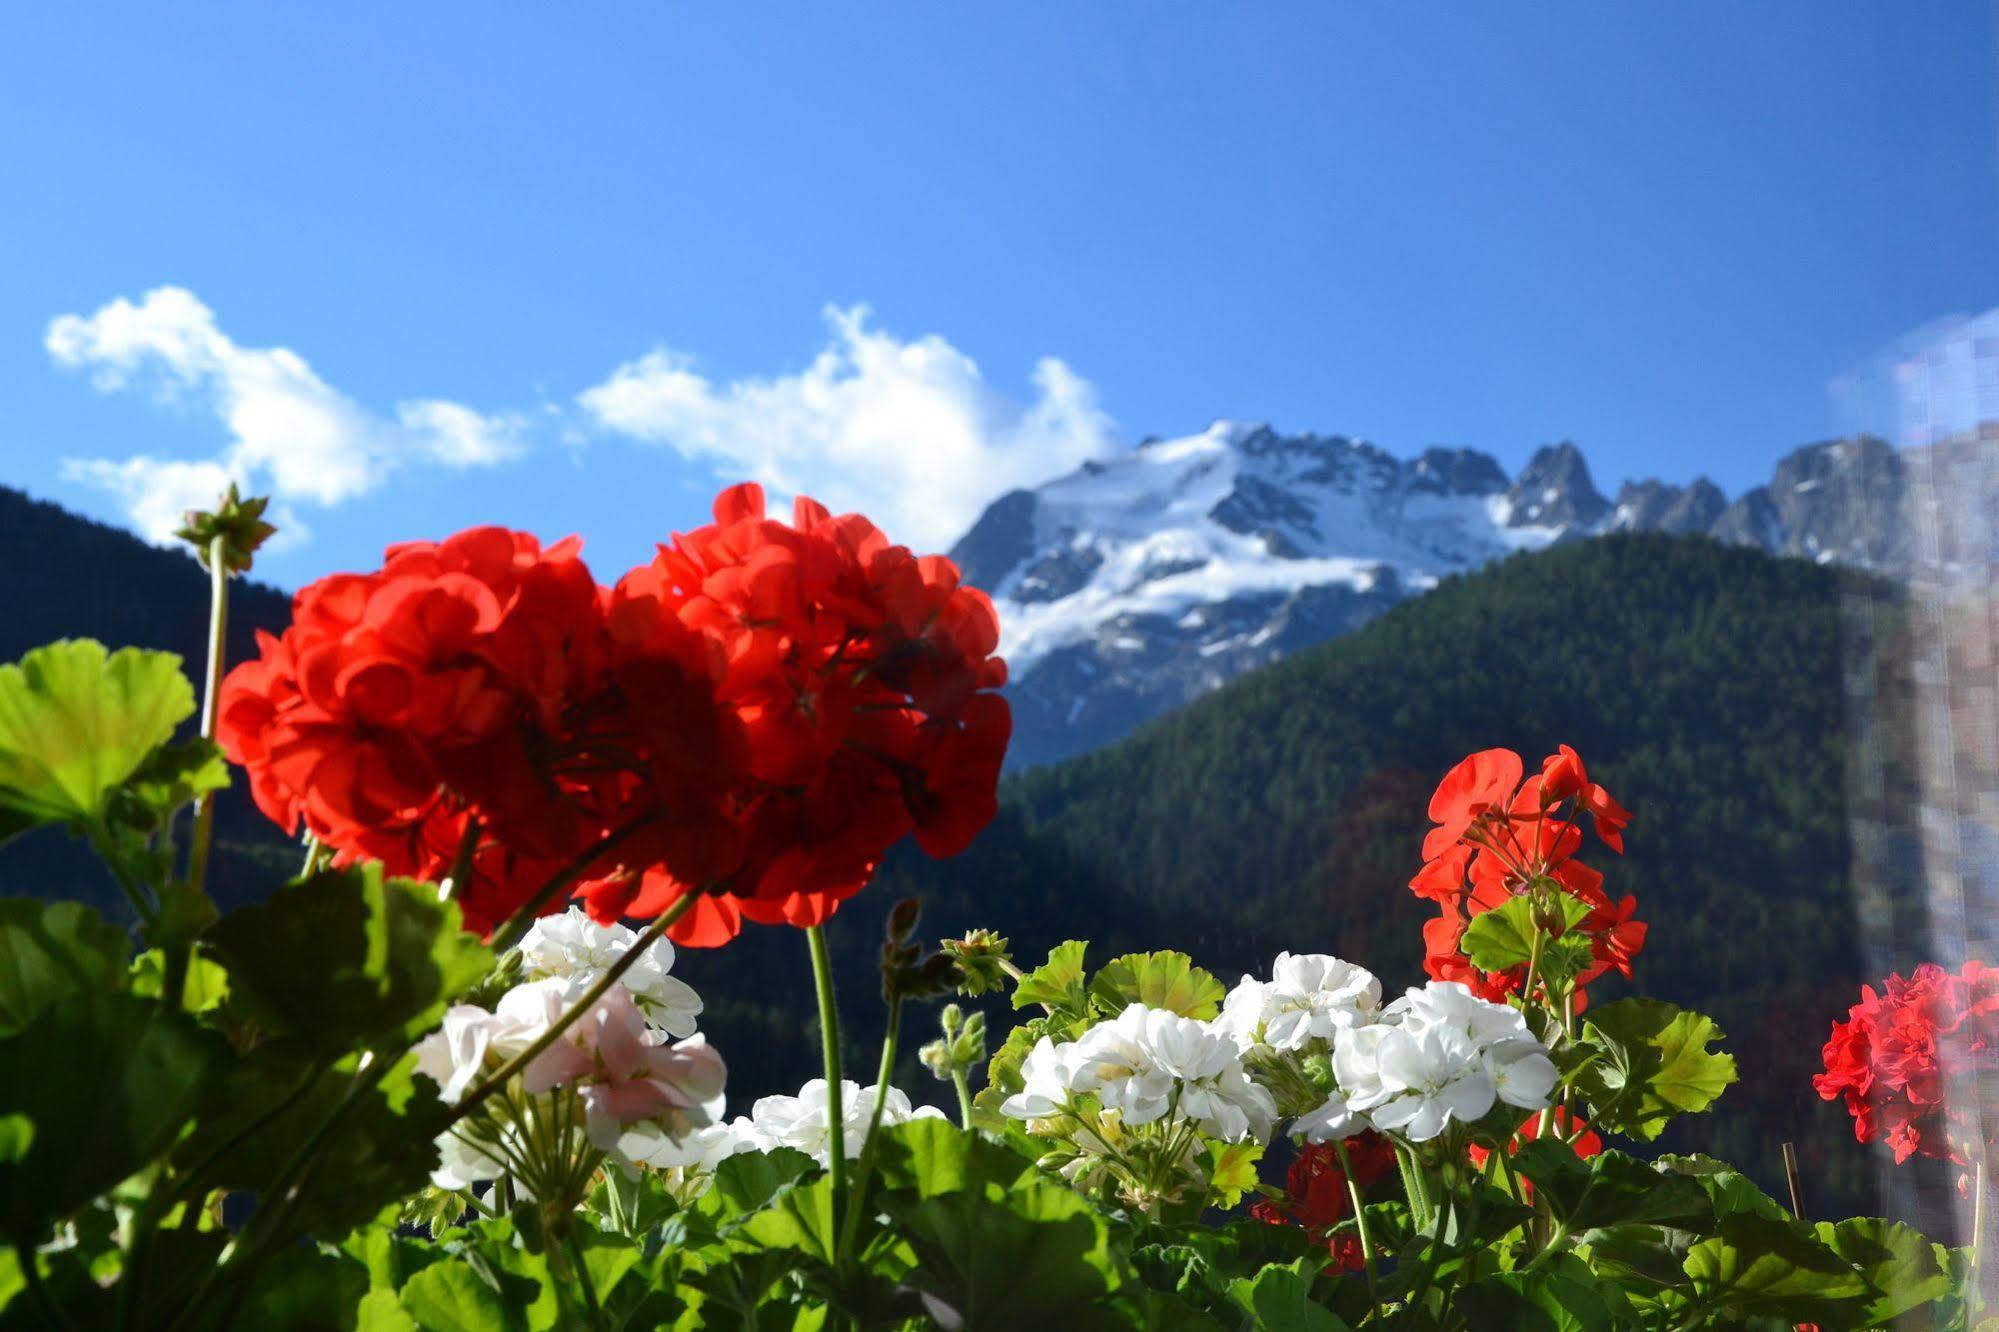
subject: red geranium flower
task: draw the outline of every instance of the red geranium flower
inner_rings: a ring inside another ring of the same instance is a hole
[[[1554,889],[1576,899],[1590,910],[1574,928],[1590,940],[1591,960],[1570,991],[1572,1007],[1579,1012],[1587,1003],[1586,984],[1611,969],[1628,976],[1647,935],[1645,923],[1635,919],[1635,898],[1613,901],[1603,890],[1603,875],[1575,858],[1582,848],[1582,817],[1587,815],[1605,844],[1619,851],[1630,816],[1601,786],[1591,781],[1580,756],[1565,744],[1544,761],[1539,772],[1522,780],[1524,765],[1513,751],[1497,749],[1472,754],[1445,775],[1429,805],[1433,827],[1423,843],[1424,866],[1409,883],[1415,895],[1437,903],[1441,914],[1425,927],[1425,970],[1433,978],[1463,982],[1482,997],[1498,1001],[1526,984],[1526,966],[1491,974],[1480,972],[1461,951],[1462,935],[1472,919],[1524,893]]]
[[[1286,1173],[1286,1190],[1283,1199],[1260,1198],[1249,1206],[1250,1215],[1270,1224],[1299,1224],[1326,1244],[1332,1260],[1325,1269],[1329,1273],[1360,1270],[1364,1264],[1357,1236],[1351,1233],[1333,1234],[1334,1228],[1354,1214],[1347,1175],[1342,1169],[1337,1148],[1332,1143],[1303,1144]],[[1397,1167],[1392,1142],[1370,1130],[1346,1139],[1343,1145],[1352,1169],[1352,1181],[1365,1198],[1366,1192]]]
[[[1883,1140],[1900,1163],[1917,1154],[1970,1165],[1987,1154],[1973,1095],[1977,1081],[1999,1066],[1999,993],[1992,970],[1973,960],[1954,974],[1933,963],[1920,964],[1907,978],[1890,975],[1879,992],[1867,985],[1845,1021],[1835,1023],[1822,1053],[1826,1072],[1814,1078],[1814,1087],[1825,1100],[1844,1099],[1860,1141]]]
[[[767,516],[761,488],[744,484],[717,497],[714,524],[674,538],[650,565],[628,574],[611,596],[614,623],[627,603],[655,606],[716,647],[724,664],[717,699],[743,744],[744,769],[729,785],[725,801],[742,843],[741,861],[728,872],[701,879],[662,862],[642,875],[592,883],[582,896],[597,916],[655,915],[689,892],[718,895],[723,904],[700,908],[675,925],[673,938],[696,945],[719,943],[738,932],[741,920],[815,926],[866,883],[890,845],[911,832],[931,855],[962,851],[996,812],[996,786],[1010,731],[1010,710],[996,691],[1006,680],[993,604],[942,557],[916,557],[858,515],[835,516],[809,498],[797,501],[789,525]]]
[[[520,909],[554,874],[609,841],[576,890],[599,919],[657,915],[691,892],[703,895],[672,931],[682,943],[721,943],[749,921],[816,925],[865,883],[889,846],[910,831],[936,856],[960,851],[990,819],[1010,727],[993,605],[944,558],[914,556],[857,515],[838,517],[801,498],[790,525],[766,518],[760,489],[739,485],[717,498],[714,524],[677,538],[611,589],[599,588],[569,540],[544,549],[532,536],[492,527],[390,548],[379,571],[322,578],[297,594],[292,625],[224,681],[218,732],[225,753],[247,768],[259,808],[289,831],[303,826],[343,862],[372,857],[396,873],[440,880],[466,862],[471,881],[454,885],[468,925],[487,931]]]

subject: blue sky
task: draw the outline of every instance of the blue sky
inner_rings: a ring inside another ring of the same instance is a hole
[[[1497,6],[1045,4],[406,6],[44,6],[11,10],[0,52],[5,207],[0,207],[0,480],[109,520],[156,528],[178,499],[232,469],[278,491],[301,534],[263,567],[282,584],[372,561],[386,542],[492,520],[588,539],[601,575],[640,559],[667,530],[699,521],[717,478],[754,474],[866,508],[921,544],[941,545],[993,493],[1151,434],[1189,433],[1221,415],[1365,436],[1404,454],[1438,441],[1483,447],[1513,468],[1540,442],[1578,440],[1607,491],[1627,475],[1712,476],[1732,493],[1764,479],[1778,454],[1835,430],[1830,379],[1916,325],[1999,304],[1993,6],[1973,0],[1908,8],[1836,3]]]

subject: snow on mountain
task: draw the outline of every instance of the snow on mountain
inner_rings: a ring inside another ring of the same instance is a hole
[[[1360,438],[1278,433],[1267,425],[1219,421],[1197,435],[1145,442],[1130,452],[994,501],[952,552],[968,579],[991,592],[999,606],[1016,720],[1012,762],[1025,765],[1067,757],[1114,740],[1142,722],[1292,651],[1344,633],[1449,574],[1519,551],[1603,532],[1633,530],[1703,533],[1785,554],[1874,565],[1907,545],[1897,523],[1871,499],[1902,494],[1903,454],[1867,436],[1807,446],[1781,460],[1772,482],[1732,501],[1704,477],[1683,488],[1653,480],[1625,484],[1614,503],[1597,491],[1582,452],[1568,442],[1540,449],[1512,479],[1491,456],[1469,449],[1433,448],[1405,461]]]
[[[1433,449],[1405,462],[1365,441],[1336,436],[1280,435],[1267,426],[1219,421],[1199,435],[1146,442],[1128,454],[996,501],[952,553],[970,580],[988,589],[999,603],[1016,704],[1018,761],[1033,762],[1081,751],[1290,650],[1341,633],[1447,574],[1519,550],[1543,547],[1570,532],[1578,513],[1606,509],[1575,450],[1544,450],[1515,486],[1490,456],[1468,450]]]

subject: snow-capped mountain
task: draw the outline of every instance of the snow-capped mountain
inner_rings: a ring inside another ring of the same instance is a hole
[[[1517,551],[1608,531],[1645,530],[1708,534],[1781,553],[1875,565],[1894,557],[1905,538],[1894,516],[1902,485],[1903,454],[1869,436],[1808,446],[1779,462],[1774,480],[1731,501],[1705,478],[1681,488],[1654,480],[1625,484],[1613,503],[1597,490],[1581,451],[1569,443],[1543,448],[1511,479],[1489,454],[1434,447],[1409,460],[1347,436],[1281,435],[1266,425],[1218,422],[1197,435],[1145,442],[1129,453],[994,501],[951,553],[968,577],[999,602],[1016,722],[1013,763],[1032,764],[1084,752],[1257,666],[1349,630],[1442,577]]]

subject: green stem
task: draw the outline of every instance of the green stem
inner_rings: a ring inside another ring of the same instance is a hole
[[[645,827],[662,817],[654,812],[634,818],[615,829],[561,868],[492,935],[489,941],[494,951],[499,952],[515,945],[547,904],[559,893],[568,888],[605,854]],[[669,912],[675,920],[692,904],[695,895],[690,892],[679,899]]]
[[[968,1131],[972,1128],[973,1106],[966,1072],[961,1068],[953,1067],[951,1077],[957,1096],[961,1128]]]
[[[1982,1297],[1984,1293],[1981,1284],[1981,1271],[1982,1249],[1985,1227],[1986,1181],[1986,1162],[1981,1154],[1973,1158],[1974,1184],[1971,1255],[1969,1265],[1970,1287]]]
[[[597,1329],[607,1328],[595,1284],[573,1228],[566,1238],[566,1246],[579,1283],[583,1291],[590,1327]]]
[[[842,1258],[850,1254],[857,1235],[867,1187],[876,1155],[877,1139],[892,1078],[899,1034],[902,1000],[898,998],[889,1001],[887,1026],[883,1043],[875,1099],[835,1255]]]
[[[806,929],[816,988],[822,1039],[822,1058],[826,1088],[829,1135],[829,1176],[836,1207],[844,1196],[846,1185],[846,1167],[842,1105],[842,1070],[839,1022],[829,955],[822,926],[814,925]]]
[[[219,696],[226,660],[226,639],[228,616],[228,571],[226,563],[226,538],[219,535],[211,539],[207,553],[211,584],[211,603],[201,735],[204,740],[214,741],[218,723]],[[213,795],[204,795],[197,801],[188,861],[187,882],[197,893],[203,889],[208,864],[214,814]]]
[[[648,926],[606,971],[602,977],[530,1044],[459,1101],[431,1136],[440,1133],[468,1115],[486,1100],[504,1088],[538,1056],[558,1039],[614,985],[638,960],[695,902],[696,894],[688,893],[679,898]]]
[[[1363,1259],[1366,1283],[1373,1308],[1373,1316],[1378,1320],[1381,1315],[1381,1309],[1373,1248],[1361,1192],[1354,1178],[1348,1151],[1343,1138],[1333,1138],[1333,1144],[1344,1176],[1356,1220],[1357,1233]]]

